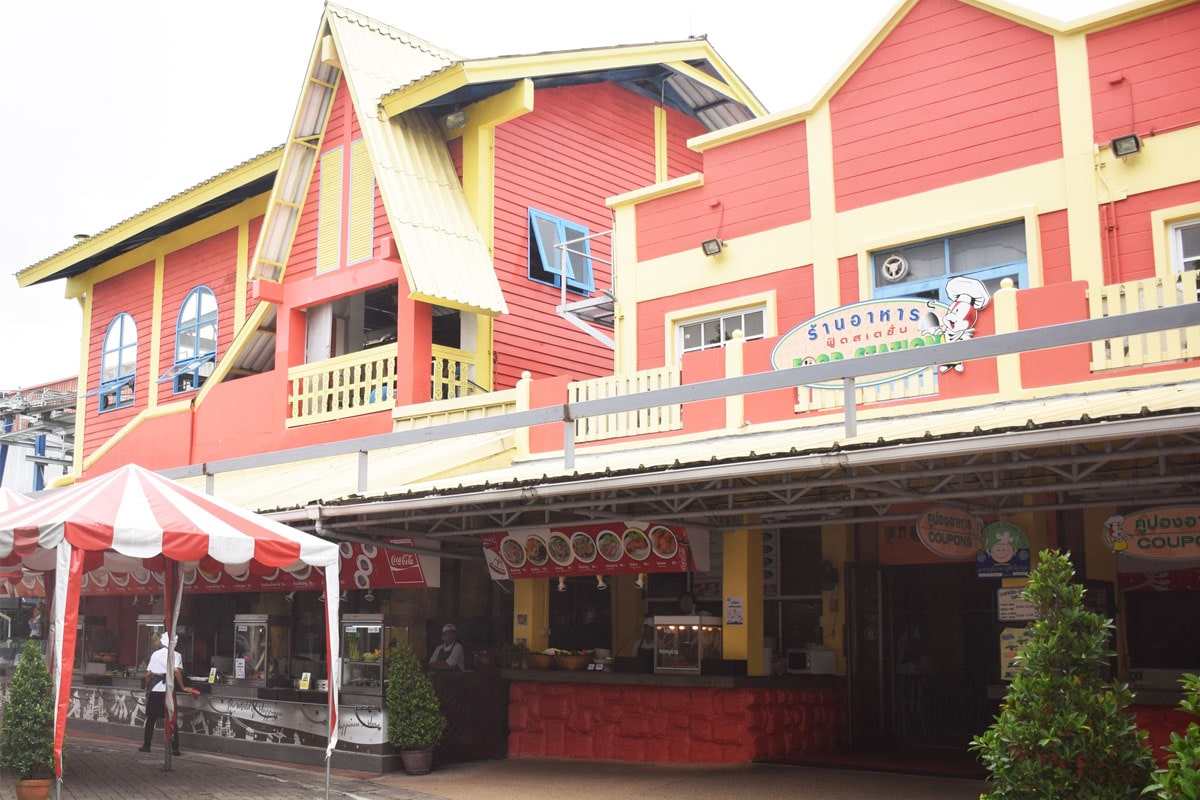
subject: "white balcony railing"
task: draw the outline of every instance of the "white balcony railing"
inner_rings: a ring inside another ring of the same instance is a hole
[[[1091,368],[1095,371],[1142,366],[1200,357],[1200,325],[1128,336],[1107,338],[1093,342]],[[1158,277],[1099,287],[1088,291],[1090,318],[1094,319],[1132,312],[1164,308],[1197,302],[1197,271],[1189,271],[1165,277]]]
[[[388,409],[395,405],[396,379],[396,351],[394,346],[387,345],[291,368],[288,373],[288,427],[348,417]]]
[[[682,428],[681,404],[673,404],[614,414],[584,418],[575,421],[575,440],[579,442],[594,441],[632,435],[670,431]],[[680,385],[681,371],[678,366],[668,366],[625,375],[608,376],[570,383],[568,387],[569,402],[575,402],[627,395]]]

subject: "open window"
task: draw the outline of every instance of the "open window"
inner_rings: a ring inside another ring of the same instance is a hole
[[[994,295],[1004,278],[1012,278],[1015,288],[1028,286],[1028,267],[1024,220],[876,251],[871,256],[874,297],[923,297],[948,303],[951,299],[945,296],[945,284],[955,276],[971,276],[983,282]]]
[[[132,315],[123,311],[112,319],[104,336],[101,360],[101,376],[99,386],[87,394],[99,396],[98,410],[102,412],[128,406],[134,403],[137,354],[137,330]]]
[[[594,284],[589,232],[586,227],[534,209],[529,209],[529,276],[531,280],[561,288],[562,278],[565,273],[567,289],[572,292],[585,295],[594,291]]]
[[[159,383],[171,381],[176,394],[198,389],[212,373],[215,367],[217,343],[218,311],[214,293],[207,286],[198,286],[191,290],[183,302],[177,319],[175,356],[172,368],[157,379]]]

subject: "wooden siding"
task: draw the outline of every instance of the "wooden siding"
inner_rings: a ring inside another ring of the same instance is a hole
[[[703,158],[702,154],[688,147],[687,140],[707,133],[707,129],[698,120],[676,113],[668,114],[667,125],[668,142],[667,151],[667,173],[669,180],[700,171],[703,167]]]
[[[652,200],[638,206],[638,259],[643,261],[695,248],[705,238],[734,239],[809,219],[811,214],[806,126],[798,123],[707,151],[704,155],[704,185],[696,189]]]
[[[1053,38],[956,0],[920,0],[830,101],[837,208],[848,210],[1060,158],[1062,153]]]
[[[247,255],[248,262],[253,263],[254,250],[257,246],[258,238],[262,228],[263,222],[263,217],[259,216],[249,221],[248,228],[248,247],[250,251]],[[252,292],[246,291],[246,306],[245,311],[247,318],[257,306],[259,301],[254,298]]]
[[[1101,205],[1099,210],[1101,225],[1113,228],[1105,238],[1104,249],[1106,283],[1121,283],[1154,277],[1156,273],[1153,250],[1153,237],[1162,233],[1152,228],[1151,211],[1200,201],[1200,181],[1159,190],[1132,195],[1120,202]]]
[[[866,299],[859,285],[858,256],[845,256],[838,259],[839,287],[842,305],[850,305]],[[829,309],[820,309],[824,311]]]
[[[1097,143],[1107,143],[1114,137],[1134,132],[1144,136],[1195,124],[1200,114],[1200,15],[1200,5],[1190,5],[1093,34],[1088,37],[1089,74],[1091,79],[1093,124]]]
[[[538,377],[568,372],[577,377],[596,376],[612,372],[613,351],[558,316],[555,310],[561,299],[560,289],[528,279],[528,211],[531,207],[586,226],[592,234],[612,228],[611,213],[604,203],[605,198],[655,182],[653,102],[608,83],[538,91],[534,111],[498,128],[496,136],[494,261],[510,313],[497,319],[494,327],[495,389],[512,388],[525,369]],[[596,290],[611,287],[610,243],[606,237],[591,241]],[[673,113],[668,126],[673,141],[692,131]],[[568,293],[568,302],[582,297]]]
[[[236,229],[230,229],[197,243],[165,255],[164,268],[159,373],[151,378],[155,380],[173,364],[175,359],[177,324],[181,306],[190,291],[199,286],[206,286],[213,291],[218,311],[218,357],[225,352],[234,334],[233,315],[236,287],[236,278],[238,233]],[[165,382],[159,385],[160,401],[170,399],[173,393],[172,382]]]
[[[1068,213],[1064,210],[1039,215],[1038,219],[1041,248],[1042,270],[1042,286],[1072,282],[1068,221]]]
[[[99,384],[104,336],[113,318],[122,312],[131,314],[136,326],[138,338],[134,402],[129,406],[100,413],[96,395],[85,399],[85,436],[80,449],[85,457],[105,443],[139,412],[147,407],[150,382],[156,379],[158,375],[150,375],[150,365],[155,266],[152,261],[93,286],[92,314],[88,333],[89,349],[87,373],[85,377],[85,391],[94,390]]]

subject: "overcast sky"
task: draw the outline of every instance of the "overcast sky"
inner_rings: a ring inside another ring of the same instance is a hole
[[[97,233],[282,142],[287,134],[323,8],[323,0],[108,0],[45,0],[7,5],[0,41],[8,60],[1,84],[6,112],[0,130],[0,389],[13,389],[75,375],[78,367],[81,316],[76,302],[63,300],[63,282],[18,290],[14,274],[70,246],[73,235]],[[839,70],[896,3],[891,0],[741,0],[611,0],[590,6],[586,16],[556,0],[464,0],[458,3],[345,0],[344,5],[466,57],[524,54],[583,47],[678,40],[703,34],[772,112],[806,103]],[[1119,4],[1111,0],[1025,0],[1021,5],[1066,21]]]

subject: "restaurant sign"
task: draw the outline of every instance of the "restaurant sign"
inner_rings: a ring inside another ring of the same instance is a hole
[[[1200,558],[1200,506],[1175,506],[1147,510],[1128,515],[1115,515],[1108,518],[1104,525],[1103,535],[1105,542],[1115,554],[1139,558],[1169,560]]]
[[[924,546],[937,555],[947,560],[971,560],[982,549],[984,524],[980,518],[962,509],[943,506],[934,506],[921,515],[916,524],[917,537]]]
[[[982,578],[1003,578],[1028,576],[1030,571],[1030,556],[1028,539],[1023,531],[1015,524],[1005,521],[998,521],[987,525],[983,530],[983,547],[976,553],[976,576]]]
[[[554,527],[517,533],[495,532],[480,535],[490,575],[495,580],[542,577],[559,577],[664,572],[684,572],[695,568],[690,555],[686,529],[676,526],[630,522],[617,522],[608,524]]]
[[[870,300],[834,309],[811,318],[782,336],[773,349],[771,359],[773,368],[777,370],[892,352],[941,343],[946,339],[937,331],[922,332],[922,321],[932,316],[940,318],[950,309],[945,304],[921,298],[890,298]],[[860,377],[856,382],[858,386],[870,386],[897,380],[921,371],[922,367]],[[804,384],[817,389],[839,389],[842,385],[840,381]]]

